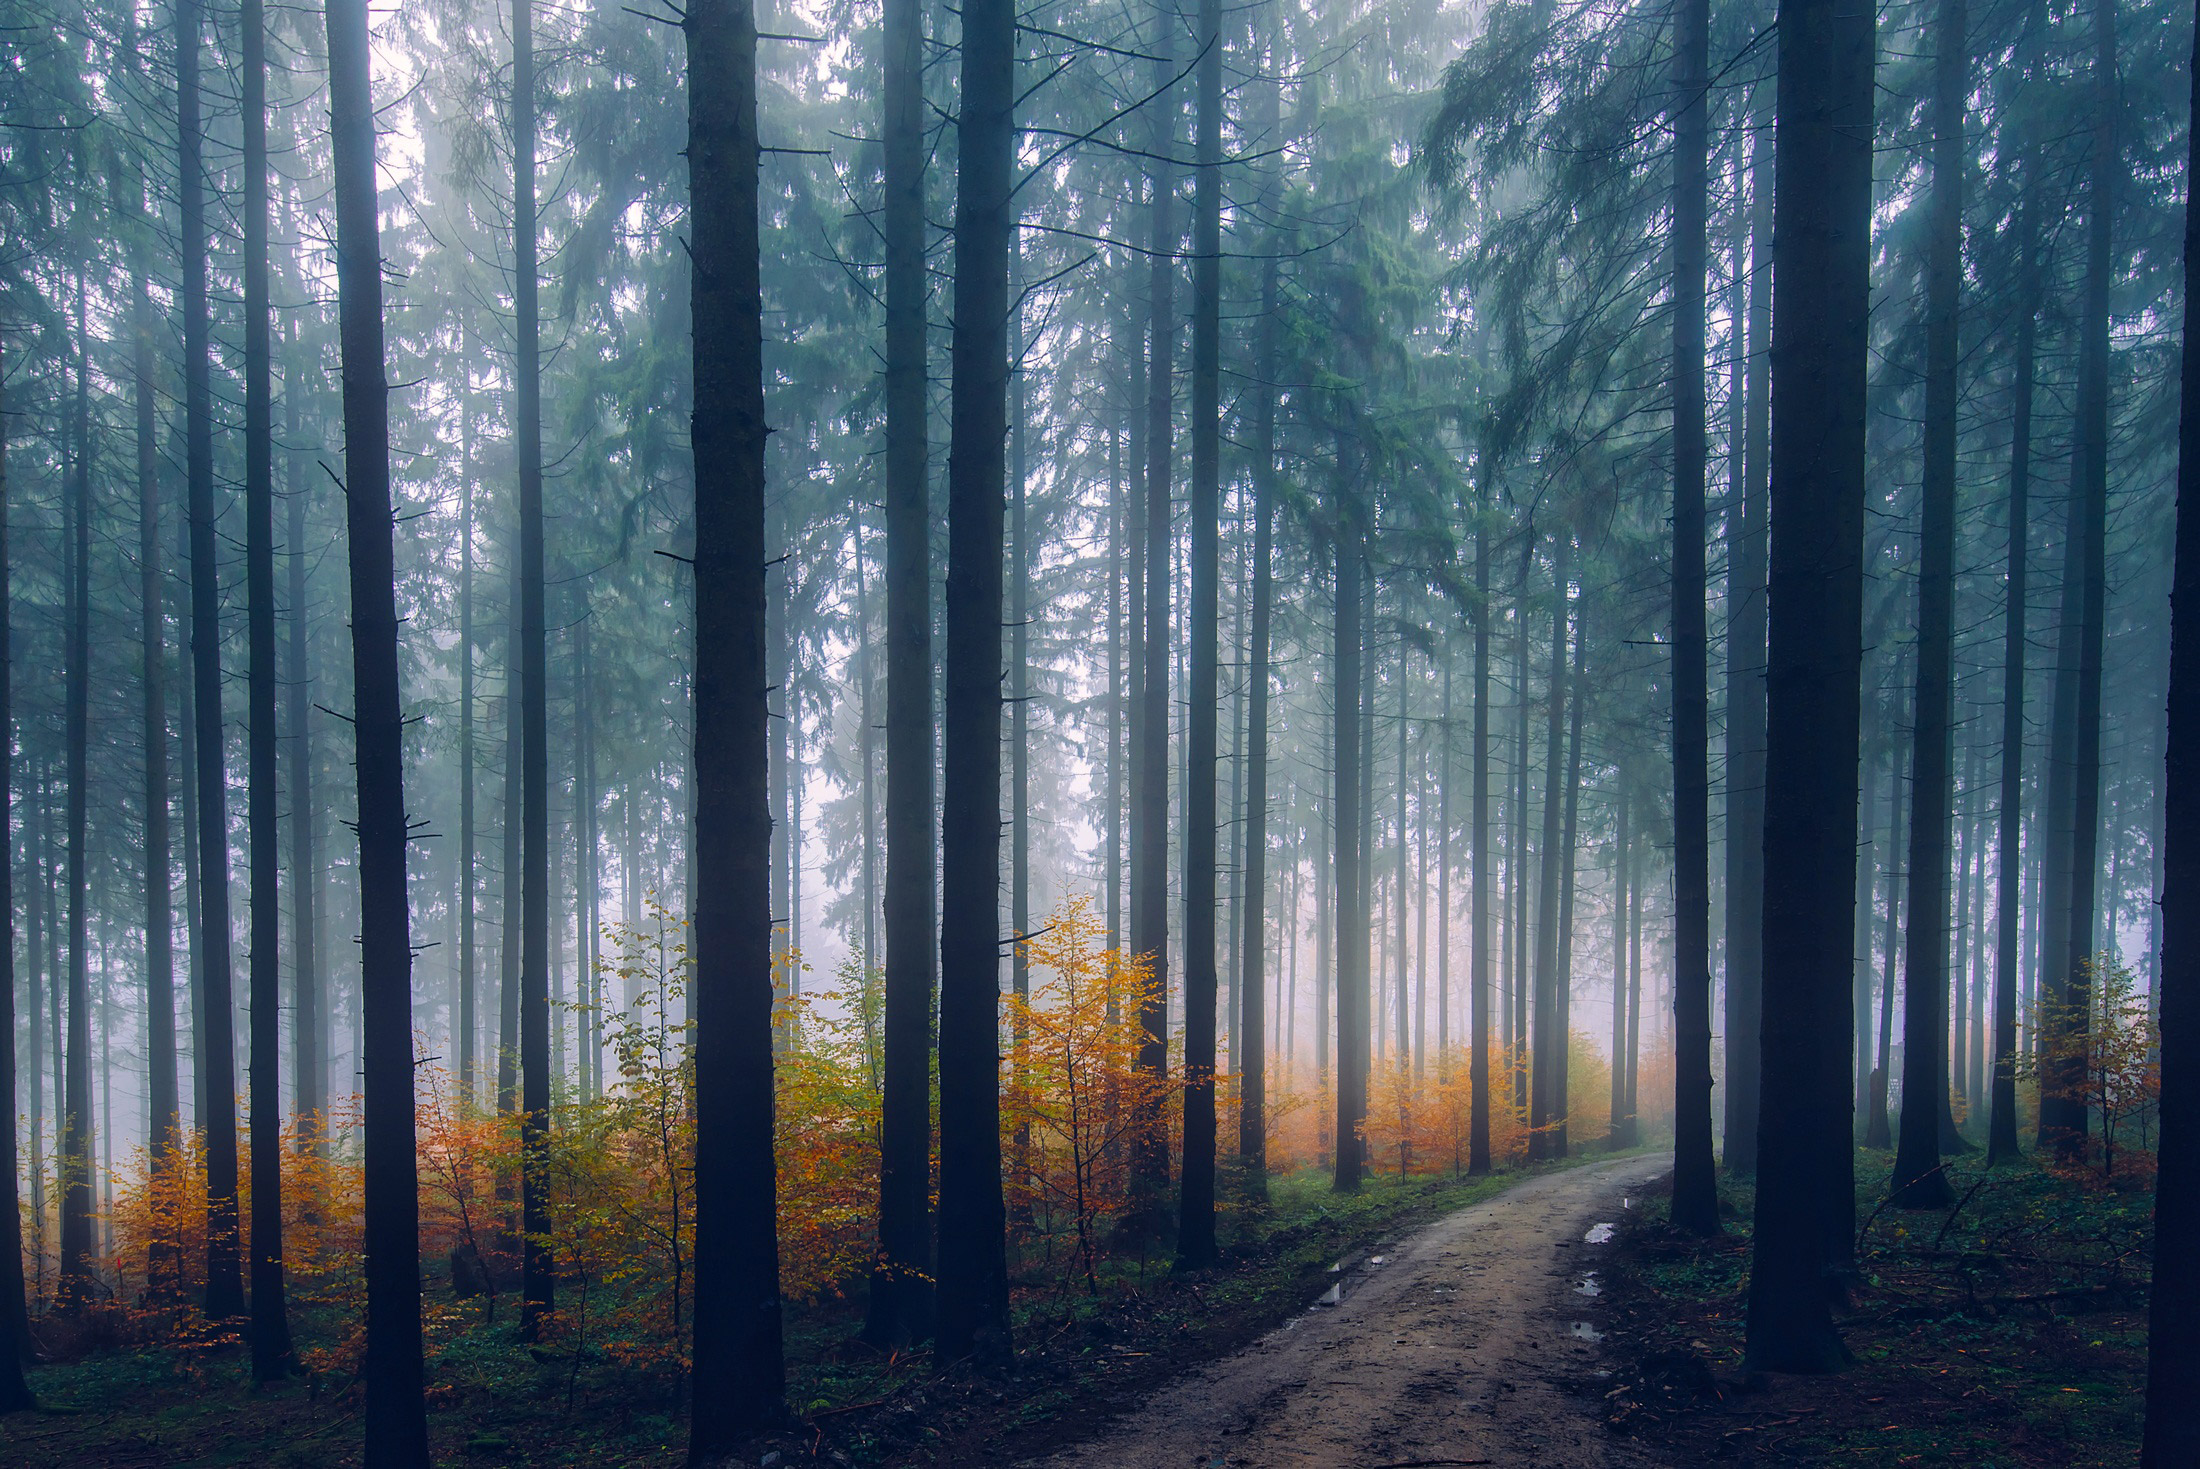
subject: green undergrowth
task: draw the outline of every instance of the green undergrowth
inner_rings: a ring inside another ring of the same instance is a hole
[[[2109,1189],[2025,1161],[1988,1171],[1973,1157],[1950,1160],[1954,1208],[1908,1212],[1886,1206],[1888,1154],[1857,1153],[1857,1277],[1838,1329],[1855,1360],[1850,1371],[1823,1379],[1768,1377],[1745,1371],[1744,1340],[1752,1187],[1742,1179],[1722,1182],[1723,1239],[1683,1241],[1666,1224],[1667,1199],[1652,1197],[1626,1245],[1624,1273],[1632,1277],[1626,1349],[1666,1372],[1681,1353],[1701,1358],[1719,1384],[1684,1413],[1661,1423],[1655,1402],[1630,1422],[1625,1403],[1613,1412],[1615,1423],[1716,1458],[1744,1451],[1759,1462],[2083,1466],[2131,1463],[2142,1427],[2147,1285],[2151,1266],[2151,1193],[2141,1188]]]
[[[1330,1264],[1435,1217],[1489,1198],[1531,1173],[1507,1172],[1475,1179],[1377,1174],[1355,1195],[1334,1194],[1326,1173],[1308,1169],[1269,1179],[1264,1201],[1252,1198],[1243,1178],[1224,1178],[1223,1263],[1209,1271],[1174,1273],[1168,1232],[1144,1249],[1117,1241],[1091,1290],[1062,1242],[1020,1241],[1012,1261],[1018,1366],[1009,1388],[940,1386],[927,1350],[885,1355],[855,1341],[863,1320],[860,1284],[845,1298],[789,1305],[786,1315],[789,1403],[799,1422],[785,1458],[866,1464],[926,1462],[923,1446],[985,1441],[1073,1428],[1104,1388],[1118,1395],[1250,1339],[1312,1303]],[[359,1383],[332,1373],[253,1389],[247,1353],[234,1342],[187,1349],[164,1345],[107,1348],[31,1371],[40,1409],[0,1420],[0,1462],[87,1465],[340,1466],[360,1460]],[[685,1405],[660,1372],[631,1368],[594,1352],[542,1354],[517,1340],[510,1313],[451,1334],[429,1362],[430,1430],[438,1463],[667,1467],[682,1460]],[[1547,1170],[1614,1156],[1595,1152]]]

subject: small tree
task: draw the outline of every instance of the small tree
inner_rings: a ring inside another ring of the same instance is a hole
[[[2037,1080],[2043,1100],[2060,1100],[2085,1109],[2100,1122],[2097,1133],[2089,1132],[2076,1168],[2105,1185],[2152,1176],[2152,1133],[2159,1100],[2159,1062],[2154,1020],[2147,997],[2136,994],[2131,969],[2103,954],[2084,962],[2086,1000],[2041,999],[2041,1042],[2037,1056],[2019,1056],[2020,1074]]]

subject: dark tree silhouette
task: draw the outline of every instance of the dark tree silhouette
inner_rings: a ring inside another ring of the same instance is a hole
[[[1875,13],[1837,0],[1783,0],[1779,7],[1775,195],[1764,931],[1763,1076],[1752,1266],[1747,1311],[1747,1358],[1764,1370],[1825,1371],[1847,1360],[1830,1315],[1836,1275],[1846,1265],[1853,1213],[1849,1002],[1856,850]]]
[[[687,41],[694,396],[692,428],[695,466],[694,851],[695,1301],[689,1464],[726,1464],[743,1433],[783,1416],[784,1373],[776,1221],[774,1125],[765,557],[765,438],[759,243],[755,19],[750,0],[692,0],[681,22]]]
[[[20,1411],[37,1405],[23,1370],[32,1350],[26,1307],[15,1127],[0,1129],[0,1241],[0,1413]],[[12,601],[7,523],[13,502],[7,475],[5,373],[0,370],[0,730],[13,729]],[[13,860],[0,860],[0,1034],[15,1035],[15,998]],[[0,738],[0,852],[13,853],[13,740]],[[0,1097],[16,1097],[16,1048],[11,1044],[0,1047]]]
[[[1177,1258],[1179,1268],[1203,1268],[1218,1259],[1214,1220],[1215,1174],[1217,787],[1220,539],[1220,248],[1222,60],[1219,0],[1199,0],[1193,246],[1193,352],[1190,417],[1192,443],[1189,506],[1188,668],[1185,737],[1186,780],[1181,798],[1185,965],[1184,1102],[1183,1167]]]
[[[1709,47],[1709,0],[1683,0],[1677,9],[1674,59],[1673,332],[1672,386],[1674,491],[1672,572],[1673,706],[1675,1130],[1672,1220],[1677,1228],[1700,1235],[1718,1232],[1711,1112],[1708,668],[1704,486],[1706,473],[1705,349]]]
[[[1940,1163],[1941,1119],[1949,1084],[1948,1038],[1950,833],[1952,790],[1955,541],[1959,356],[1958,328],[1962,267],[1963,112],[1968,100],[1967,0],[1940,0],[1934,29],[1933,178],[1928,229],[1924,451],[1919,579],[1917,682],[1914,707],[1905,975],[1903,1104],[1891,1194],[1898,1208],[1946,1208],[1954,1197]]]
[[[2144,1469],[2164,1469],[2200,1462],[2200,1417],[2191,1408],[2200,1392],[2200,1264],[2183,1245],[2200,1222],[2200,990],[2194,969],[2200,958],[2200,343],[2195,333],[2193,252],[2200,243],[2200,210],[2187,214],[2183,271],[2185,298],[2174,567],[2171,595],[2171,654],[2166,752],[2159,1029],[2161,1084],[2154,1222],[2156,1244],[2149,1315],[2147,1405],[2141,1460]],[[2200,173],[2200,131],[2188,134],[2187,189]],[[2200,32],[2196,32],[2191,82],[2194,115],[2200,116]]]
[[[1370,1041],[1369,973],[1366,965],[1362,830],[1361,750],[1363,534],[1348,470],[1340,465],[1334,516],[1333,698],[1334,702],[1334,864],[1337,922],[1336,1003],[1336,1104],[1333,1183],[1337,1192],[1357,1192],[1365,1170],[1364,1141],[1359,1132],[1367,1111]]]
[[[882,216],[886,294],[885,479],[887,622],[885,977],[879,1239],[865,1335],[877,1346],[890,1346],[929,1333],[931,1309],[930,1172],[931,1102],[928,1064],[936,956],[932,612],[928,481],[924,169],[923,26],[921,0],[884,0],[883,116],[885,183]]]
[[[411,1012],[411,949],[406,867],[407,842],[389,441],[370,41],[366,0],[329,0],[326,7],[344,423],[344,485],[349,555],[359,856],[362,1076],[364,1091],[364,1244],[366,1261],[365,1462],[376,1469],[425,1469],[429,1462],[424,1396]]]
[[[207,1256],[206,1315],[217,1320],[242,1316],[246,1308],[239,1260],[231,933],[220,653],[218,546],[214,496],[205,170],[200,88],[202,11],[199,0],[178,0],[175,10],[179,148],[180,302],[183,321],[185,453],[189,547],[191,686],[196,826],[197,897],[194,963],[199,1031],[193,1053],[199,1105],[195,1120],[206,1134]]]
[[[247,585],[247,809],[249,908],[249,1098],[252,1193],[250,1297],[253,1375],[261,1383],[286,1374],[292,1365],[283,1265],[280,925],[273,507],[273,437],[268,239],[265,28],[263,0],[243,0],[243,113],[245,184],[243,223],[245,307],[245,490]]]

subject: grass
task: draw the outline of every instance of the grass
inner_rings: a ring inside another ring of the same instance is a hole
[[[1760,1462],[2092,1466],[2132,1463],[2142,1425],[2147,1283],[2151,1256],[2151,1195],[2143,1190],[2106,1190],[2052,1172],[2028,1161],[1988,1172],[1956,1160],[1950,1171],[1960,1203],[1953,1211],[1901,1212],[1883,1208],[1888,1159],[1883,1153],[1858,1153],[1859,1279],[1840,1327],[1856,1363],[1847,1373],[1817,1379],[1751,1375],[1743,1364],[1751,1189],[1731,1180],[1721,1188],[1727,1236],[1699,1243],[1672,1233],[1655,1198],[1623,1240],[1613,1304],[1623,1350],[1637,1361],[1608,1405],[1615,1424],[1684,1453],[1709,1458],[1746,1451]],[[1714,1396],[1674,1364],[1689,1356],[1709,1367]]]
[[[1020,1356],[1012,1384],[934,1374],[926,1351],[888,1357],[852,1342],[861,1322],[860,1287],[849,1297],[787,1307],[788,1399],[802,1430],[773,1440],[787,1458],[861,1465],[992,1462],[1075,1437],[1194,1361],[1231,1351],[1309,1305],[1333,1262],[1427,1220],[1488,1198],[1529,1174],[1514,1171],[1477,1179],[1375,1176],[1354,1196],[1333,1194],[1326,1174],[1306,1170],[1270,1178],[1265,1202],[1250,1200],[1242,1179],[1226,1180],[1222,1266],[1177,1276],[1164,1246],[1108,1258],[1093,1294],[1063,1247],[1026,1241],[1015,1256],[1013,1317]],[[359,1463],[358,1384],[334,1374],[253,1389],[246,1352],[235,1344],[205,1348],[157,1344],[106,1347],[32,1371],[40,1411],[0,1420],[0,1461],[81,1465],[332,1466]],[[430,1428],[437,1462],[666,1469],[684,1460],[684,1404],[666,1377],[588,1355],[537,1355],[516,1339],[508,1312],[501,1322],[472,1325],[447,1338],[430,1360]],[[301,1318],[292,1323],[304,1346],[340,1324]]]

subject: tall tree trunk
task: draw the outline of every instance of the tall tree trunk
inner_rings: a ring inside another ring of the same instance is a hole
[[[1615,1150],[1633,1145],[1627,1112],[1627,1076],[1629,1068],[1627,1010],[1628,985],[1627,944],[1630,862],[1630,798],[1624,787],[1617,792],[1613,854],[1613,976],[1611,1065],[1608,1146]]]
[[[1451,1033],[1450,984],[1451,874],[1452,809],[1451,805],[1453,685],[1453,657],[1448,635],[1444,643],[1437,781],[1438,872],[1437,887],[1438,935],[1436,945],[1437,1042],[1439,1080],[1449,1080]]]
[[[1950,835],[1953,776],[1953,622],[1960,288],[1962,267],[1962,173],[1965,163],[1962,111],[1968,99],[1967,0],[1939,0],[1935,44],[1933,183],[1928,226],[1926,327],[1927,353],[1919,588],[1917,682],[1914,707],[1905,975],[1903,1107],[1890,1198],[1900,1208],[1945,1208],[1954,1197],[1940,1164],[1940,1116],[1948,1089]]]
[[[693,853],[696,1268],[689,1464],[725,1463],[744,1433],[783,1418],[784,1375],[776,1218],[773,1059],[765,559],[765,423],[759,221],[756,31],[751,0],[691,0],[682,20],[687,46],[694,394],[695,580]]]
[[[458,1092],[461,1102],[472,1106],[478,1093],[477,934],[477,829],[476,825],[474,552],[475,534],[475,490],[473,468],[473,402],[468,335],[463,316],[460,325],[461,380],[459,384],[461,533],[459,599],[460,720],[459,985],[457,1054]],[[302,676],[302,603],[294,621],[293,658]],[[294,553],[294,600],[303,587]],[[303,707],[300,703],[300,747],[304,749]],[[296,543],[297,518],[294,512],[293,539]],[[298,818],[302,830],[305,824],[302,811]]]
[[[1748,1360],[1762,1370],[1824,1371],[1847,1360],[1831,1319],[1831,1281],[1847,1265],[1854,1209],[1848,1066],[1862,626],[1862,580],[1875,12],[1833,0],[1782,0],[1779,6],[1772,364],[1764,952],[1784,956],[1765,984],[1759,1166],[1747,1325]]]
[[[1551,654],[1548,679],[1543,803],[1536,917],[1536,948],[1533,984],[1532,1061],[1530,1076],[1528,1156],[1532,1160],[1563,1156],[1556,1148],[1555,1132],[1563,1106],[1556,1094],[1560,1050],[1565,1040],[1558,1032],[1558,940],[1560,864],[1568,858],[1561,845],[1562,770],[1571,562],[1571,532],[1562,525],[1554,538]]]
[[[166,1182],[177,1164],[181,1130],[175,1025],[170,810],[165,673],[164,567],[161,542],[161,491],[155,379],[154,318],[145,266],[140,260],[133,271],[133,392],[137,439],[143,788],[149,1164],[153,1177]],[[148,1249],[148,1289],[156,1297],[172,1297],[181,1286],[181,1243],[173,1231],[180,1220],[162,1218]],[[4,829],[0,829],[0,853],[12,853]],[[0,705],[0,729],[7,728],[5,707]],[[6,888],[0,888],[0,908],[6,904]]]
[[[955,229],[944,745],[941,920],[939,1274],[936,1362],[942,1367],[974,1357],[982,1363],[1004,1363],[1010,1351],[999,1118],[999,934],[1003,534],[1007,416],[1010,256],[1018,221],[1014,209],[1015,12],[1008,0],[972,0],[964,8],[964,62]],[[1165,761],[1154,760],[1148,773],[1165,772]]]
[[[95,1123],[92,1109],[86,841],[89,717],[89,554],[92,507],[90,478],[89,345],[85,281],[80,267],[75,280],[77,354],[68,499],[64,515],[65,727],[67,862],[66,876],[69,965],[67,984],[67,1040],[65,1056],[57,1056],[57,1074],[65,1079],[58,1115],[61,1187],[59,1310],[74,1312],[86,1306],[95,1287],[93,1215],[95,1211],[92,1147]]]
[[[2154,1220],[2156,1248],[2149,1321],[2147,1404],[2141,1459],[2143,1469],[2162,1469],[2200,1461],[2200,1417],[2189,1410],[2200,1389],[2200,1266],[2180,1247],[2200,1220],[2200,1088],[2193,1069],[2200,1060],[2200,1010],[2193,972],[2200,945],[2194,922],[2200,906],[2200,723],[2200,343],[2195,337],[2193,253],[2200,244],[2200,211],[2188,215],[2185,244],[2186,326],[2183,349],[2176,530],[2171,599],[2171,659],[2163,800],[2162,966],[2159,974],[2160,1134]],[[2200,171],[2200,133],[2188,136],[2187,191]],[[2192,85],[2193,113],[2200,116],[2200,32],[2196,32]]]
[[[1490,947],[1493,939],[1490,901],[1495,882],[1490,834],[1490,645],[1491,641],[1490,552],[1491,433],[1485,424],[1476,452],[1475,603],[1473,637],[1473,714],[1471,759],[1471,928],[1469,974],[1470,1081],[1469,1173],[1479,1175],[1490,1170]]]
[[[0,1129],[0,1233],[0,1414],[35,1407],[35,1400],[22,1369],[32,1356],[26,1305],[15,1127]],[[0,739],[0,1038],[0,1095],[12,1109],[16,1099],[15,910],[12,896],[14,860],[13,739]],[[12,607],[7,523],[13,502],[7,476],[5,404],[0,400],[0,731],[13,729],[11,640]],[[145,380],[149,351],[141,272],[137,279],[139,291],[138,349],[140,425],[150,404],[150,389]],[[31,993],[32,1053],[36,1055],[37,993],[35,968]],[[37,1077],[35,1068],[32,1077],[34,1162]],[[141,495],[147,481],[141,444]],[[170,1097],[172,1112],[174,1084],[171,1072]]]
[[[1276,452],[1276,354],[1277,264],[1271,257],[1262,267],[1262,315],[1256,343],[1258,362],[1253,432],[1252,507],[1255,522],[1251,572],[1252,593],[1247,676],[1246,776],[1241,973],[1242,1068],[1239,1078],[1239,1157],[1250,1169],[1249,1185],[1256,1197],[1264,1197],[1267,1142],[1266,1100],[1269,1086],[1265,989],[1268,802],[1269,687],[1273,609],[1273,511]],[[1286,912],[1284,943],[1295,945],[1296,902]],[[1288,997],[1279,1012],[1288,1017],[1294,1009]]]
[[[286,436],[293,447],[286,468],[287,593],[290,610],[287,631],[287,724],[292,753],[287,793],[291,806],[291,910],[292,916],[294,1112],[298,1115],[298,1147],[315,1153],[326,1152],[329,998],[320,966],[318,904],[322,876],[317,847],[311,676],[308,655],[306,508],[309,481],[302,451],[299,408],[303,393],[286,394]],[[295,368],[299,356],[293,332],[289,359]]]
[[[1704,491],[1706,474],[1705,329],[1706,318],[1709,0],[1683,0],[1677,11],[1674,66],[1673,339],[1672,383],[1674,492],[1672,577],[1675,942],[1675,1137],[1672,1221],[1678,1228],[1697,1235],[1719,1231],[1711,1119],[1708,708]]]
[[[2042,1138],[2067,1157],[2081,1151],[2088,1124],[2087,1107],[2076,1096],[2083,1075],[2079,1049],[2087,1031],[2096,941],[2103,663],[2105,616],[2105,546],[2110,383],[2109,295],[2113,278],[2112,223],[2120,161],[2115,115],[2118,104],[2115,0],[2097,0],[2095,15],[2094,115],[2091,142],[2086,275],[2080,329],[2071,542],[2077,558],[2076,674],[2070,764],[2071,801],[2068,918],[2063,952],[2048,957],[2063,970],[2047,1020],[2050,1034],[2064,1043],[2044,1076],[2040,1106]]]
[[[1175,101],[1169,84],[1176,74],[1174,9],[1163,9],[1152,66],[1159,95],[1152,104],[1150,344],[1147,366],[1146,485],[1142,658],[1143,674],[1139,691],[1139,759],[1133,766],[1134,801],[1132,952],[1149,960],[1153,978],[1143,1010],[1136,1068],[1155,1080],[1166,1074],[1169,964],[1167,951],[1168,685],[1170,645],[1171,475],[1174,462],[1173,414],[1174,350],[1177,318],[1174,303],[1175,261],[1180,234],[1174,215]],[[1165,1122],[1159,1107],[1140,1102],[1141,1116],[1133,1123],[1132,1162],[1141,1198],[1135,1222],[1146,1232],[1158,1232],[1169,1165]]]
[[[507,602],[504,678],[504,769],[502,774],[499,1013],[497,1035],[497,1111],[504,1116],[514,1115],[520,1107],[520,1034],[523,909],[522,808],[523,728],[521,714],[523,680],[518,649],[521,557],[516,534],[505,541]],[[511,1187],[508,1171],[499,1170],[499,1199],[509,1203]]]
[[[1726,938],[1724,1140],[1722,1163],[1730,1174],[1747,1177],[1755,1173],[1761,1075],[1761,1035],[1764,785],[1767,464],[1772,196],[1769,86],[1760,83],[1750,117],[1755,132],[1749,171],[1749,228],[1737,245],[1738,257],[1746,241],[1748,286],[1745,320],[1738,342],[1746,345],[1738,526],[1729,549],[1726,746],[1727,801],[1725,927]]]
[[[1181,798],[1185,966],[1183,1169],[1177,1259],[1180,1268],[1203,1268],[1218,1259],[1214,1220],[1218,974],[1216,958],[1220,543],[1220,235],[1222,56],[1219,0],[1199,0],[1193,249],[1193,353],[1190,414],[1188,669],[1185,738],[1187,776]]]
[[[194,1057],[202,1104],[196,1122],[206,1133],[207,1207],[205,1313],[216,1321],[245,1315],[245,1303],[239,1258],[229,880],[221,684],[217,529],[213,490],[212,406],[207,284],[206,184],[199,96],[201,11],[199,0],[179,0],[176,9],[179,122],[179,198],[191,614],[192,685],[199,890],[197,969],[203,1040]]]
[[[2028,161],[2017,223],[2019,299],[2013,355],[2015,364],[2008,488],[2008,536],[2003,649],[2003,696],[1997,825],[1994,1035],[1987,1162],[1990,1166],[2017,1158],[2019,1151],[2016,1096],[2017,1000],[2021,946],[2019,923],[2024,870],[2022,838],[2030,510],[2029,487],[2039,294],[2039,245],[2036,207],[2037,163]],[[2028,13],[2026,54],[2031,55],[2037,9]]]
[[[929,1065],[936,956],[932,612],[928,478],[923,31],[921,0],[883,0],[884,239],[886,308],[886,767],[885,980],[879,1231],[865,1335],[876,1346],[891,1347],[929,1334],[931,1322],[930,1158],[932,1121]]]
[[[289,1373],[292,1355],[285,1300],[283,1249],[280,924],[273,506],[273,441],[268,239],[265,30],[263,0],[242,0],[245,192],[243,219],[245,322],[245,480],[248,660],[247,735],[247,811],[250,933],[248,962],[250,1162],[252,1171],[251,1294],[252,1369],[255,1381],[264,1383]]]
[[[1336,1192],[1356,1192],[1366,1167],[1361,1127],[1367,1112],[1370,1030],[1369,977],[1366,965],[1366,921],[1361,778],[1362,598],[1364,531],[1354,499],[1356,489],[1341,446],[1334,532],[1335,574],[1333,671],[1334,687],[1334,839],[1337,906],[1337,1067],[1334,1184]]]
[[[548,1246],[548,1144],[551,1079],[547,690],[537,254],[535,76],[532,37],[532,0],[512,0],[513,70],[515,386],[514,448],[518,471],[519,605],[517,619],[521,714],[521,969],[520,978],[522,1335],[532,1341],[555,1301],[555,1270]]]
[[[1555,1105],[1554,1156],[1565,1157],[1569,1152],[1570,1072],[1573,924],[1577,878],[1577,844],[1585,704],[1588,687],[1586,664],[1587,635],[1585,606],[1576,605],[1563,822],[1560,845],[1563,854],[1559,898],[1555,1043],[1556,1076],[1553,1091]]]
[[[425,1469],[429,1459],[424,1405],[411,1013],[411,956],[406,867],[407,838],[388,426],[369,31],[366,0],[327,0],[327,26],[335,190],[356,749],[364,1111],[364,1229],[366,1262],[365,1461],[379,1469]]]

